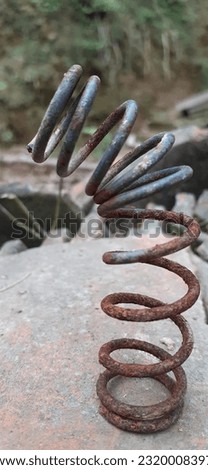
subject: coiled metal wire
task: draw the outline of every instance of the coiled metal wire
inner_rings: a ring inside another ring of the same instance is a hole
[[[196,221],[185,215],[169,211],[145,210],[125,206],[179,183],[192,176],[192,169],[187,166],[174,167],[152,172],[148,171],[167,154],[175,141],[172,133],[160,133],[150,138],[114,163],[113,163],[126,140],[136,119],[138,111],[137,104],[131,100],[126,101],[108,116],[86,143],[74,156],[72,154],[86,118],[92,106],[100,81],[96,75],[91,77],[76,98],[71,97],[82,74],[82,67],[74,64],[64,76],[46,112],[36,136],[27,148],[35,162],[41,163],[47,159],[62,138],[64,139],[57,163],[57,172],[62,178],[71,175],[117,123],[121,121],[111,143],[105,151],[86,186],[86,194],[91,195],[98,206],[98,212],[101,217],[130,219],[136,221],[151,219],[169,222],[182,225],[184,229],[182,236],[174,238],[164,244],[143,250],[106,252],[102,258],[105,263],[112,264],[145,263],[163,268],[176,274],[188,285],[187,293],[180,299],[170,304],[166,304],[153,297],[126,292],[110,294],[102,300],[101,307],[106,314],[120,320],[135,322],[144,322],[169,318],[179,329],[183,338],[182,344],[178,351],[173,355],[150,343],[130,338],[112,340],[101,347],[99,354],[99,360],[106,370],[100,374],[97,384],[97,393],[101,401],[100,412],[109,422],[124,430],[138,432],[153,432],[165,429],[178,418],[182,408],[186,387],[186,375],[181,365],[191,353],[193,346],[193,338],[189,325],[181,314],[194,304],[199,294],[199,284],[193,273],[183,266],[164,257],[190,245],[198,237],[200,230]],[[108,388],[108,382],[116,376],[135,377],[151,377],[162,383],[170,393],[169,397],[162,402],[149,406],[137,406],[129,405],[114,398]],[[113,359],[110,354],[117,349],[130,349],[144,351],[160,360],[156,363],[147,365],[123,363]],[[140,308],[127,308],[118,304],[134,304]],[[174,379],[167,374],[171,371],[175,375]]]

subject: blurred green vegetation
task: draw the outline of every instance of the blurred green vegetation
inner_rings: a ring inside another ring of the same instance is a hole
[[[208,11],[203,0],[111,0],[19,0],[0,0],[0,38],[1,44],[0,53],[1,57],[0,88],[0,141],[4,144],[18,142],[26,142],[35,132],[43,112],[63,74],[73,63],[82,64],[87,77],[91,73],[96,73],[102,78],[104,88],[111,89],[109,101],[112,107],[123,77],[132,77],[149,82],[153,89],[156,78],[170,84],[176,81],[182,70],[187,70],[187,78],[193,76],[197,83],[198,90],[208,87],[208,63],[207,59],[208,41]],[[108,107],[109,112],[113,109]],[[144,101],[149,99],[144,97]]]

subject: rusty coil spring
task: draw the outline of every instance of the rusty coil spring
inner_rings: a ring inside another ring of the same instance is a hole
[[[127,138],[137,117],[137,104],[131,100],[125,102],[109,115],[83,147],[71,158],[75,145],[94,100],[100,80],[97,76],[91,76],[75,100],[72,95],[82,74],[82,67],[74,64],[64,76],[46,112],[36,136],[27,147],[34,161],[40,163],[47,159],[61,139],[65,137],[57,162],[57,173],[62,177],[69,176],[86,158],[117,123],[122,121],[119,127],[86,186],[86,194],[91,195],[98,206],[98,212],[101,217],[141,220],[147,219],[162,220],[182,225],[185,229],[181,237],[176,237],[165,243],[146,250],[106,252],[103,257],[104,262],[109,264],[142,263],[160,267],[177,274],[188,286],[187,293],[177,301],[167,304],[149,296],[124,292],[111,294],[102,300],[101,307],[106,314],[116,319],[134,322],[144,322],[169,318],[176,324],[182,335],[182,344],[178,351],[173,355],[150,343],[130,338],[113,340],[103,345],[99,352],[99,361],[106,369],[99,377],[97,384],[97,393],[101,401],[100,412],[108,421],[125,430],[143,433],[163,430],[177,419],[182,408],[186,385],[186,376],[181,364],[187,359],[193,349],[193,339],[191,330],[187,322],[181,314],[194,304],[199,294],[199,283],[190,270],[164,257],[190,245],[198,237],[200,230],[196,221],[185,215],[168,211],[150,210],[122,207],[177,184],[192,176],[192,169],[187,166],[174,167],[152,172],[148,172],[155,164],[164,157],[174,143],[174,136],[170,133],[160,133],[147,140],[113,164],[115,159]],[[116,376],[135,377],[151,377],[162,383],[170,393],[168,398],[152,406],[139,406],[129,405],[114,398],[108,389],[108,382]],[[144,351],[160,360],[156,363],[146,365],[120,362],[113,359],[110,354],[117,349],[130,349]],[[118,306],[123,303],[134,304],[142,308],[129,308]],[[174,379],[167,375],[171,370],[176,378]]]

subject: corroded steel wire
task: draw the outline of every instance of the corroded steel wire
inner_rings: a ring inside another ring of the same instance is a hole
[[[74,64],[64,76],[46,112],[36,136],[27,147],[34,161],[40,163],[46,160],[60,141],[64,139],[57,161],[57,173],[62,177],[68,176],[74,172],[116,124],[120,123],[111,143],[105,151],[86,186],[86,194],[91,195],[98,206],[98,212],[101,217],[130,219],[136,221],[151,219],[169,222],[182,225],[184,229],[182,236],[174,238],[161,245],[156,245],[152,248],[129,251],[106,252],[102,258],[106,264],[144,263],[160,267],[176,274],[188,285],[187,293],[180,299],[170,304],[166,304],[153,297],[125,292],[110,294],[102,300],[101,307],[106,314],[123,321],[144,322],[169,318],[179,329],[182,335],[182,345],[173,356],[155,345],[131,338],[112,340],[101,347],[99,354],[99,361],[106,369],[100,376],[97,383],[97,393],[101,401],[100,412],[111,423],[127,431],[142,432],[155,432],[166,428],[178,418],[182,409],[186,386],[186,375],[181,365],[191,353],[193,346],[192,332],[187,322],[181,314],[194,304],[199,294],[199,284],[193,273],[183,266],[163,257],[189,246],[198,236],[200,231],[197,222],[188,216],[170,211],[146,210],[125,207],[129,204],[177,184],[192,176],[192,169],[187,166],[172,167],[158,171],[150,171],[154,165],[166,155],[174,143],[174,136],[170,133],[160,133],[150,138],[114,163],[134,124],[138,111],[137,104],[131,100],[126,101],[110,114],[80,150],[73,156],[74,148],[88,114],[92,106],[100,81],[97,76],[91,76],[76,98],[72,96],[82,74],[82,67]],[[108,390],[108,382],[116,376],[137,377],[151,377],[162,383],[170,393],[169,398],[157,404],[149,406],[135,406],[124,403],[114,398]],[[110,354],[117,349],[130,349],[144,351],[159,359],[155,364],[126,364],[113,359]],[[127,308],[118,304],[134,304],[140,308]],[[167,374],[171,371],[175,375],[175,380]]]

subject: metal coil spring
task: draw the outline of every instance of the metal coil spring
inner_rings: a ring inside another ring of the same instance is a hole
[[[165,156],[174,143],[174,136],[170,133],[160,133],[149,139],[127,154],[114,164],[113,163],[129,134],[136,119],[138,110],[136,102],[130,100],[125,102],[109,115],[83,147],[71,158],[75,145],[94,100],[100,80],[97,76],[92,76],[74,100],[72,95],[82,74],[82,67],[74,64],[64,76],[46,112],[36,136],[27,147],[34,161],[40,163],[47,159],[61,139],[65,137],[57,162],[57,173],[62,177],[69,176],[86,158],[117,123],[122,121],[111,143],[106,150],[86,186],[86,194],[91,195],[98,206],[98,214],[103,217],[139,220],[151,219],[181,224],[184,228],[183,236],[174,238],[161,245],[156,245],[152,248],[133,251],[117,251],[104,253],[103,259],[105,263],[112,264],[145,263],[163,268],[178,275],[188,286],[187,293],[177,301],[167,304],[149,296],[124,292],[111,294],[102,300],[101,307],[106,314],[117,319],[134,322],[145,322],[170,318],[179,329],[183,338],[182,344],[176,354],[171,355],[164,350],[150,343],[130,338],[112,340],[102,346],[99,352],[99,360],[106,370],[100,374],[97,384],[97,393],[101,401],[100,412],[107,420],[122,429],[141,433],[161,431],[177,420],[182,408],[186,387],[186,376],[181,364],[187,359],[193,349],[193,339],[191,330],[187,322],[181,314],[193,305],[198,297],[200,289],[199,284],[193,273],[183,266],[163,257],[189,246],[198,237],[200,230],[196,221],[185,215],[168,211],[148,210],[124,207],[129,204],[177,184],[192,176],[192,169],[187,166],[174,167],[152,172],[148,171]],[[162,383],[170,393],[169,397],[163,401],[151,406],[139,406],[129,405],[114,398],[108,389],[108,382],[116,376],[135,377],[151,377]],[[130,349],[144,351],[160,360],[156,363],[148,364],[123,363],[112,359],[111,352],[117,350]],[[143,308],[128,308],[118,305],[123,303],[136,305]],[[175,375],[175,380],[167,374],[171,371]],[[57,124],[65,111],[65,115],[57,126]]]

